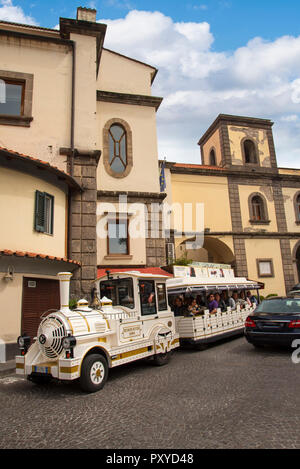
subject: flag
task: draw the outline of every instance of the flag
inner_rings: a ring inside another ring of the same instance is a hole
[[[160,192],[164,192],[166,188],[165,171],[165,165],[166,161],[165,159],[162,163],[161,167],[160,176]]]

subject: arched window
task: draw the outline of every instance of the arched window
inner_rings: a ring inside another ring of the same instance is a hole
[[[255,144],[252,140],[246,139],[243,143],[244,157],[246,165],[247,164],[257,164],[258,162],[257,153]]]
[[[264,215],[264,207],[263,200],[258,196],[254,196],[252,199],[251,203],[252,205],[252,219],[255,221],[260,221],[264,220],[265,216]]]
[[[112,170],[117,173],[123,173],[127,166],[127,143],[126,130],[119,124],[113,124],[109,130],[109,163]]]
[[[213,148],[210,152],[210,166],[216,166],[216,154],[214,149]]]
[[[296,218],[296,222],[299,223],[300,223],[300,193],[297,193],[294,200],[294,205]]]
[[[268,213],[267,204],[265,199],[264,196],[259,193],[254,193],[249,196],[248,203],[249,203],[250,221],[250,222],[255,224],[256,223],[263,223],[267,224],[271,221],[268,220]]]
[[[124,178],[129,174],[133,166],[132,145],[132,132],[127,122],[122,119],[117,118],[113,118],[106,123],[103,130],[103,161],[106,172],[111,176],[117,178]]]

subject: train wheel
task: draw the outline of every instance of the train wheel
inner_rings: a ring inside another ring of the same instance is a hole
[[[163,366],[167,364],[170,360],[172,352],[167,352],[160,354],[156,354],[154,357],[154,364],[158,366]]]
[[[84,360],[82,366],[80,380],[80,385],[83,391],[91,393],[101,390],[104,386],[108,376],[108,365],[106,359],[101,355],[93,354],[87,356]]]

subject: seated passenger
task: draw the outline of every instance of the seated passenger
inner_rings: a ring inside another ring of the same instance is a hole
[[[208,306],[210,314],[215,314],[217,313],[218,303],[215,299],[215,298],[214,294],[210,294],[208,298]]]
[[[227,308],[225,302],[221,297],[219,293],[216,293],[215,295],[215,299],[218,303],[218,308],[222,310],[220,311],[223,312],[227,310]]]
[[[189,307],[188,306],[188,311],[193,314],[195,315],[201,312],[200,311],[200,310],[198,305],[196,301],[196,299],[192,299],[192,300]]]
[[[175,300],[175,303],[173,309],[175,317],[176,316],[183,316],[186,310],[186,309],[181,298],[179,297],[178,296]]]
[[[253,306],[257,306],[258,302],[256,297],[253,294],[252,296],[250,291],[247,291],[246,297],[247,295],[247,300],[249,300],[252,307]]]

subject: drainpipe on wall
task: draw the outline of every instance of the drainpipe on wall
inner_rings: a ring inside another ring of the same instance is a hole
[[[71,151],[70,158],[70,174],[73,178],[74,172],[74,155],[75,151],[74,146],[75,122],[75,85],[76,63],[76,43],[72,40],[72,73],[71,96],[71,118],[70,141],[70,147]],[[71,258],[72,250],[72,195],[69,190],[68,205],[68,258],[72,259]]]

